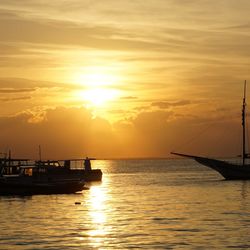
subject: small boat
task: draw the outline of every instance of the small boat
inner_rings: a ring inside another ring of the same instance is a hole
[[[41,161],[41,147],[39,144],[39,156],[40,160],[35,162],[36,166],[41,166],[41,165],[49,167],[55,167],[54,169],[56,172],[56,169],[60,169],[60,171],[63,169],[70,170],[69,174],[75,176],[81,177],[82,178],[87,182],[95,182],[102,181],[102,174],[103,176],[101,169],[92,169],[91,164],[91,160],[97,160],[94,158],[88,158],[90,157],[76,159],[52,160]]]
[[[72,173],[70,169],[62,168],[57,168],[54,166],[47,166],[44,164],[40,164],[40,165],[28,162],[28,160],[20,159],[4,159],[3,157],[0,161],[0,195],[22,195],[45,194],[60,194],[75,193],[84,189],[85,182],[83,178],[77,174]]]
[[[68,175],[76,177],[83,178],[86,182],[101,181],[102,179],[102,173],[101,169],[92,169],[91,164],[91,160],[95,160],[94,158],[90,158],[86,157],[86,158],[73,159],[59,160],[54,160],[36,161],[36,165],[39,166],[49,167],[51,168],[51,172],[53,171],[55,175],[56,175],[59,170],[59,172],[66,171]]]
[[[95,160],[95,158],[90,158],[86,157],[86,158],[75,159],[71,159],[63,160],[62,166],[70,169],[72,173],[78,173],[78,175],[82,177],[86,182],[95,182],[102,181],[102,174],[103,176],[101,169],[92,169],[91,164],[91,160]],[[62,162],[62,161],[58,161],[58,162]]]
[[[240,164],[236,164],[216,159],[208,158],[200,156],[191,155],[180,153],[175,152],[171,152],[171,154],[184,157],[191,158],[195,160],[199,163],[208,167],[216,171],[222,175],[226,180],[250,180],[250,164],[246,164],[246,159],[250,156],[246,151],[246,124],[245,126],[246,120],[245,122],[246,114],[246,80],[244,86],[244,91],[242,109],[242,144],[242,160]]]

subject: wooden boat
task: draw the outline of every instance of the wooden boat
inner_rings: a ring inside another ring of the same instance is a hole
[[[228,162],[216,159],[208,158],[199,156],[184,154],[183,153],[171,152],[171,154],[194,159],[195,160],[199,163],[208,167],[216,171],[222,175],[225,179],[230,180],[249,180],[250,178],[250,164],[246,164],[246,159],[249,158],[249,154],[246,151],[246,124],[245,126],[246,120],[245,122],[246,114],[246,80],[244,86],[244,91],[242,109],[242,144],[243,142],[242,149],[242,160],[241,164],[235,164]]]
[[[32,163],[28,163],[27,160],[19,159],[0,159],[0,195],[22,195],[45,194],[59,194],[74,193],[83,190],[85,183],[83,178],[77,174],[66,168],[61,168],[53,166],[47,166],[43,164],[38,165]]]

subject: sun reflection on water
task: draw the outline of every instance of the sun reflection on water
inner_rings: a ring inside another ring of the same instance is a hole
[[[105,224],[107,219],[106,210],[107,212],[106,206],[107,194],[106,194],[104,189],[100,186],[93,186],[90,188],[89,201],[89,213],[90,219],[92,223],[92,227],[90,231],[89,230],[88,235],[91,239],[92,243],[95,247],[101,246],[103,242],[104,238],[104,236],[108,234],[107,228]]]
[[[90,214],[91,217],[93,222],[98,224],[102,224],[106,222],[105,205],[105,203],[106,197],[104,192],[101,188],[97,186],[93,186],[90,190],[90,203],[91,207]]]

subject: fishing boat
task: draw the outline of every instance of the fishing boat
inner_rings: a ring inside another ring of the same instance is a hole
[[[59,167],[61,166],[55,166],[43,164],[35,164],[26,159],[20,159],[0,158],[0,195],[22,195],[45,194],[60,194],[73,193],[84,190],[85,181],[79,174],[73,173],[70,169]]]
[[[216,171],[222,175],[226,180],[249,180],[250,178],[250,164],[246,164],[246,160],[250,155],[246,151],[246,96],[246,82],[245,80],[244,86],[244,90],[242,108],[242,153],[241,157],[242,157],[241,163],[237,164],[232,163],[216,159],[208,158],[200,156],[186,154],[175,152],[171,152],[171,154],[175,155],[194,159],[195,161]]]

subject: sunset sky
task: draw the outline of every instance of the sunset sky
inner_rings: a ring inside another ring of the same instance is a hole
[[[244,79],[250,81],[250,1],[246,0],[133,0],[105,0],[101,1],[79,0],[0,0],[0,152],[7,152],[10,148],[15,156],[38,158],[38,145],[42,145],[43,158],[61,158],[87,156],[102,158],[141,157],[168,157],[171,150],[195,154],[225,156],[240,154],[241,106]]]

